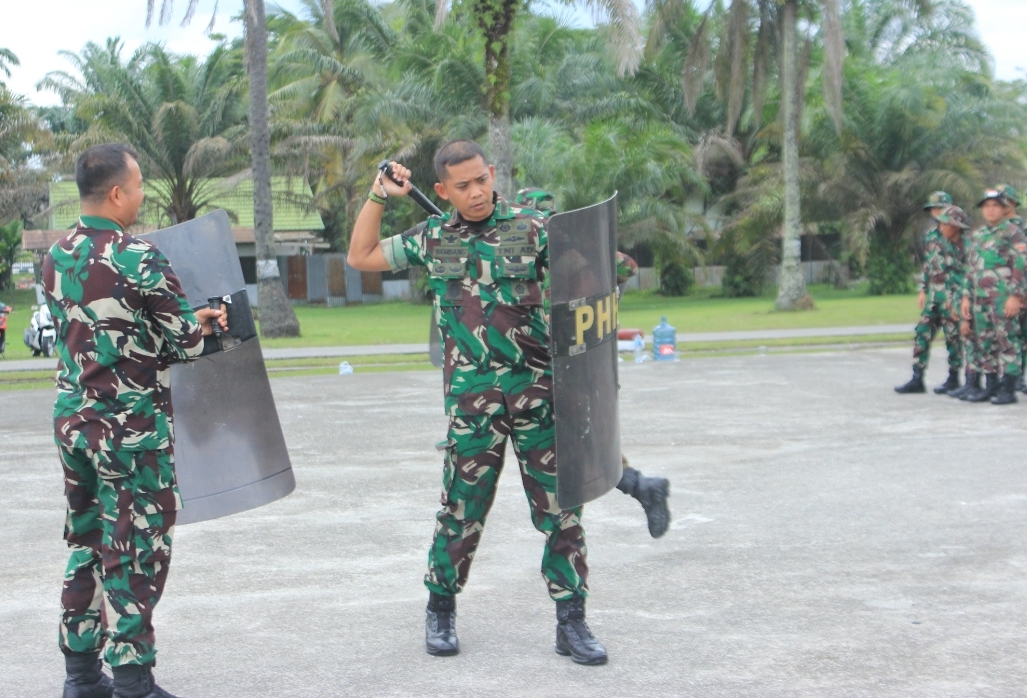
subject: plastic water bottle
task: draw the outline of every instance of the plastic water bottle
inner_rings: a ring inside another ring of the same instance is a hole
[[[676,359],[676,329],[672,326],[668,324],[666,316],[662,316],[660,325],[654,328],[653,333],[653,351],[654,359],[658,361],[672,361]]]
[[[635,363],[643,363],[646,358],[644,346],[644,340],[641,334],[636,334],[633,341],[633,345],[634,359]]]
[[[344,361],[339,364],[339,375],[350,375],[354,373],[353,367],[346,361]]]

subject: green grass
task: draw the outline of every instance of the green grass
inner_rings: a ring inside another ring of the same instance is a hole
[[[809,287],[817,306],[812,312],[775,312],[773,295],[756,298],[730,299],[713,297],[720,289],[697,288],[690,296],[675,298],[662,297],[649,292],[627,292],[621,301],[620,326],[626,328],[639,328],[649,333],[663,315],[681,333],[898,324],[914,325],[918,316],[914,295],[868,297],[864,286],[851,290],[837,290],[830,286],[819,285]],[[296,311],[301,324],[302,337],[261,341],[267,348],[427,343],[430,307],[398,301],[374,305],[337,307],[296,306]],[[21,334],[27,323],[34,296],[33,291],[0,292],[0,300],[16,306],[8,325],[8,359],[29,358],[31,354],[21,341]]]
[[[824,284],[810,287],[817,308],[807,312],[779,312],[774,310],[773,295],[756,298],[730,299],[713,297],[720,289],[696,289],[692,295],[678,298],[667,298],[648,292],[629,292],[624,295],[620,308],[620,326],[627,328],[640,328],[649,333],[663,315],[682,333],[894,324],[915,324],[918,314],[914,296],[867,296],[864,286],[849,290],[837,290]],[[266,347],[339,346],[365,344],[423,343],[427,341],[430,308],[402,302],[391,302],[375,305],[330,308],[297,306],[296,311],[301,324],[302,337],[261,341]]]
[[[667,298],[648,292],[626,293],[620,306],[620,327],[625,328],[639,328],[649,332],[659,323],[662,315],[681,333],[859,326],[886,324],[915,324],[919,315],[914,296],[867,296],[864,286],[851,290],[837,290],[830,286],[819,285],[809,287],[816,304],[815,310],[804,312],[779,312],[774,309],[774,296],[734,299],[712,297],[719,289],[697,289],[692,295],[678,298]]]

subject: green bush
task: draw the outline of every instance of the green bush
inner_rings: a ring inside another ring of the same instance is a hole
[[[751,268],[744,256],[739,254],[732,254],[727,258],[725,270],[722,282],[722,295],[729,298],[754,297],[761,295],[763,284],[759,274]]]
[[[913,262],[905,239],[889,240],[882,234],[877,233],[872,236],[866,266],[866,271],[869,282],[868,295],[883,295],[904,294],[912,292],[914,285],[912,276],[913,272]]]
[[[663,296],[675,297],[688,295],[694,283],[694,277],[691,270],[676,261],[666,262],[661,266],[659,279],[660,283],[658,293]]]

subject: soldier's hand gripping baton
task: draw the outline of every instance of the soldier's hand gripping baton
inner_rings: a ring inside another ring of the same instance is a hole
[[[443,215],[442,210],[437,207],[427,196],[411,183],[410,198],[427,212],[432,215],[439,216]],[[395,178],[390,165],[388,160],[383,160],[378,167],[382,174],[401,187],[405,183]]]
[[[226,303],[231,303],[231,297],[229,296],[222,297],[216,296],[208,297],[208,308],[212,310],[221,310],[222,304]],[[212,332],[215,337],[220,338],[222,334],[222,329],[216,317],[211,322]]]

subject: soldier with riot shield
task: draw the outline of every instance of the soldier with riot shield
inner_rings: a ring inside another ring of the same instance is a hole
[[[562,507],[557,494],[558,475],[553,396],[554,373],[548,325],[543,308],[542,283],[550,261],[546,217],[534,209],[516,207],[493,193],[494,171],[476,142],[459,140],[444,145],[435,155],[436,193],[453,205],[457,213],[429,217],[428,225],[379,241],[381,219],[389,196],[406,196],[411,190],[409,169],[392,163],[393,180],[379,174],[353,229],[348,264],[365,271],[399,270],[414,265],[427,267],[441,335],[444,360],[445,409],[449,418],[448,438],[437,446],[444,455],[443,490],[425,580],[429,593],[426,621],[426,651],[437,656],[458,654],[459,646],[455,626],[456,596],[464,586],[495,494],[507,440],[512,440],[535,527],[546,536],[541,570],[557,612],[556,651],[583,665],[604,664],[608,654],[584,621],[588,571],[581,505]]]
[[[641,504],[646,515],[648,528],[652,537],[659,538],[666,532],[670,522],[670,516],[667,500],[669,493],[669,479],[663,478],[647,477],[638,470],[630,466],[626,457],[621,454],[623,473],[616,487],[623,493],[631,496]],[[518,205],[534,208],[550,218],[557,213],[554,195],[547,191],[537,188],[526,188],[519,191],[514,199]],[[638,266],[634,259],[622,252],[616,251],[616,280],[619,290],[629,280],[638,273]],[[545,282],[547,313],[549,302],[548,292],[549,280],[548,274]]]
[[[182,502],[176,481],[170,378],[170,364],[195,360],[204,349],[204,337],[212,333],[212,320],[227,328],[222,308],[192,310],[167,259],[155,245],[124,232],[135,221],[144,196],[136,152],[126,145],[109,144],[91,147],[78,158],[75,172],[83,210],[78,226],[54,245],[43,263],[43,279],[47,303],[56,322],[59,363],[54,417],[55,439],[63,466],[68,507],[65,538],[71,551],[63,586],[59,645],[67,660],[64,698],[173,698],[154,683],[151,669],[157,656],[151,615],[162,594],[169,569],[173,530]],[[102,672],[101,649],[113,673],[113,681]]]

